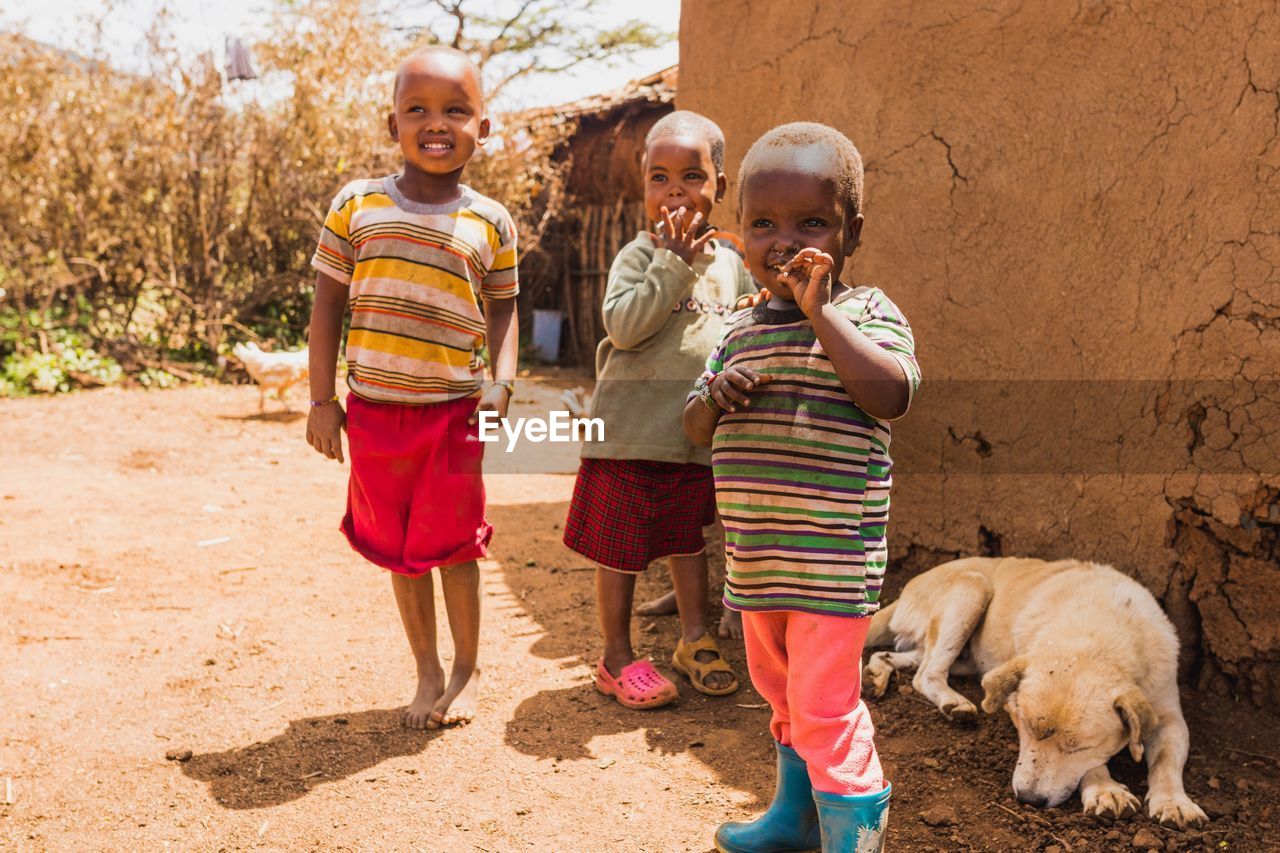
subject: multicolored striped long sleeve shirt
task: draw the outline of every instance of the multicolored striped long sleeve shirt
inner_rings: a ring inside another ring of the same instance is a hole
[[[719,511],[725,525],[728,562],[724,600],[731,609],[759,611],[786,610],[859,617],[876,611],[887,560],[887,528],[891,471],[889,424],[868,415],[853,403],[818,341],[810,321],[797,309],[782,312],[762,305],[732,314],[706,367],[713,374],[735,366],[745,366],[772,378],[751,394],[751,405],[721,415],[713,436],[712,461]],[[920,380],[911,328],[897,307],[877,288],[859,287],[841,292],[833,302],[867,336],[899,361],[913,394]]]
[[[481,387],[484,369],[478,353],[485,341],[485,324],[479,301],[513,298],[517,295],[516,228],[504,206],[462,185],[459,200],[438,206],[411,201],[398,190],[394,175],[381,179],[357,180],[344,187],[331,204],[311,266],[349,287],[350,329],[346,343],[349,388],[360,397],[371,401],[418,404],[440,402],[474,395]]]

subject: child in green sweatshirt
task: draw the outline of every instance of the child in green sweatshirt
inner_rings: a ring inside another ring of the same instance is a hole
[[[675,700],[678,688],[647,660],[636,660],[630,641],[630,621],[636,576],[655,559],[668,558],[682,630],[671,664],[702,693],[725,696],[738,688],[737,678],[706,627],[708,576],[703,527],[716,519],[709,450],[694,447],[682,431],[682,417],[687,387],[700,373],[718,338],[723,321],[740,299],[757,291],[734,247],[715,238],[708,218],[728,183],[723,171],[724,135],[713,122],[689,111],[676,111],[657,122],[648,135],[643,163],[646,214],[655,231],[643,232],[621,250],[612,264],[602,312],[607,335],[597,351],[597,384],[590,415],[603,420],[605,440],[586,444],[565,527],[565,546],[597,563],[597,597],[604,647],[596,672],[596,687],[628,708],[653,708]]]

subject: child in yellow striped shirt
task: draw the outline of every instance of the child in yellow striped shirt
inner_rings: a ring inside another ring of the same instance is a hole
[[[437,46],[415,53],[398,69],[388,126],[405,159],[400,174],[349,183],[336,195],[325,221],[311,265],[318,271],[310,340],[311,408],[307,426],[307,441],[323,455],[343,462],[342,427],[347,428],[351,473],[343,530],[355,551],[390,571],[399,611],[417,665],[418,685],[402,721],[411,728],[431,728],[470,721],[476,709],[480,671],[477,661],[480,614],[478,558],[484,556],[492,530],[486,519],[481,467],[482,446],[474,432],[479,410],[506,416],[518,356],[516,229],[506,209],[461,183],[463,168],[490,131],[476,67],[462,52]],[[437,655],[432,572],[438,568],[456,654],[447,683]],[[346,346],[349,392],[346,412],[333,391],[343,319],[348,306],[352,315]],[[484,389],[484,368],[478,352],[488,342],[494,382]]]

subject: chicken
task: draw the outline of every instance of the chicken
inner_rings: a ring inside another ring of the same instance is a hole
[[[286,394],[293,385],[307,380],[309,372],[308,350],[304,348],[295,352],[263,352],[255,342],[237,344],[233,349],[233,354],[244,366],[250,377],[256,381],[260,388],[260,412],[265,411],[265,396],[267,389],[275,389],[277,399],[284,403],[285,411],[290,410]]]

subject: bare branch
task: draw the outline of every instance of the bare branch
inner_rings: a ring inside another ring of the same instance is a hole
[[[514,15],[505,21],[489,43],[489,45],[478,60],[478,65],[483,69],[486,62],[496,53],[501,51],[503,41],[513,26],[519,22],[537,0],[524,0]]]
[[[456,0],[452,3],[445,0],[427,0],[428,3],[456,20],[456,27],[453,37],[449,43],[455,49],[461,49],[467,20],[466,15],[462,8],[463,0]],[[420,28],[409,27],[397,28],[411,30]]]
[[[457,19],[457,26],[451,46],[455,49],[461,49],[463,42],[466,19],[462,11],[460,0],[452,5],[452,15]]]

